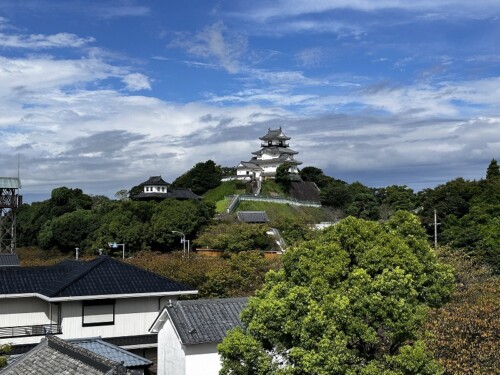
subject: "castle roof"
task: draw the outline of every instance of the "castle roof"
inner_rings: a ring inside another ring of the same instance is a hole
[[[286,136],[282,131],[281,127],[278,129],[274,129],[268,128],[268,133],[264,136],[259,138],[259,139],[264,141],[281,140],[290,140],[291,138]]]
[[[257,151],[251,153],[254,155],[260,155],[264,153],[270,153],[291,154],[298,154],[298,152],[291,149],[287,147],[274,146],[270,146],[268,147],[264,147]]]

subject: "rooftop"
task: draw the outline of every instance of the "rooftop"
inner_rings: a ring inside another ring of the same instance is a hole
[[[7,177],[0,177],[0,188],[13,189],[17,189],[21,188],[21,182],[19,178]]]
[[[20,266],[19,265],[19,260],[17,254],[13,253],[3,253],[1,254],[0,255],[0,267]]]
[[[269,128],[268,133],[264,136],[259,138],[259,139],[264,141],[279,140],[290,140],[291,138],[286,136],[282,131],[281,127],[277,129],[273,129]]]
[[[237,213],[237,217],[240,222],[253,223],[265,223],[269,222],[269,219],[265,211],[238,211]]]
[[[119,362],[113,361],[84,348],[74,345],[54,336],[47,336],[34,348],[21,357],[16,360],[1,371],[2,375],[24,375],[55,374],[88,375],[98,375],[102,374],[113,375],[126,375],[126,369]]]
[[[183,345],[191,345],[205,343],[220,343],[225,336],[227,331],[236,327],[242,326],[240,315],[247,303],[248,298],[228,298],[226,299],[205,299],[186,301],[176,301],[166,306],[160,313],[150,330],[153,332],[158,332],[166,321],[170,319]]]
[[[195,294],[197,291],[186,285],[158,275],[107,256],[100,256],[92,260],[86,261],[66,260],[53,266],[37,267],[0,267],[0,295],[8,296],[14,294],[35,294],[39,297],[49,301],[54,301],[72,299],[89,299],[98,296],[105,298],[125,296],[129,297],[147,295]]]

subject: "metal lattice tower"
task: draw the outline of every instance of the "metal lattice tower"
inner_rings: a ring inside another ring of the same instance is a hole
[[[19,194],[19,190],[21,186],[20,178],[0,177],[0,253],[15,253],[16,249],[16,215],[18,207],[22,204],[22,198]]]

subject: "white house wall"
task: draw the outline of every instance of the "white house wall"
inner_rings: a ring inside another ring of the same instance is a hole
[[[170,320],[167,320],[160,331],[158,333],[158,360],[157,365],[158,375],[186,375],[186,357],[176,333]],[[206,374],[203,370],[197,374]]]
[[[113,325],[107,325],[84,327],[82,325],[82,301],[66,302],[62,302],[61,315],[62,334],[60,337],[64,339],[69,338],[94,337],[97,336],[105,337],[128,336],[141,335],[148,334],[148,330],[158,314],[159,308],[158,298],[131,298],[127,299],[115,299],[115,321]]]
[[[4,299],[0,301],[0,327],[7,327],[24,326],[50,324],[49,308],[49,302],[34,297],[32,298]],[[39,336],[29,336],[31,337],[8,338],[0,339],[0,345],[11,343],[21,344],[32,343],[38,343],[42,337]]]
[[[220,356],[217,351],[217,343],[209,343],[205,344],[201,344],[185,346],[184,349],[186,357],[186,370],[185,375],[218,375],[221,368]]]

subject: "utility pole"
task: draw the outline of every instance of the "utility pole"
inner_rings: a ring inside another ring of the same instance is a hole
[[[434,247],[437,248],[437,243],[438,245],[437,238],[437,226],[441,224],[442,223],[437,223],[437,212],[435,208],[434,211],[434,243]]]

